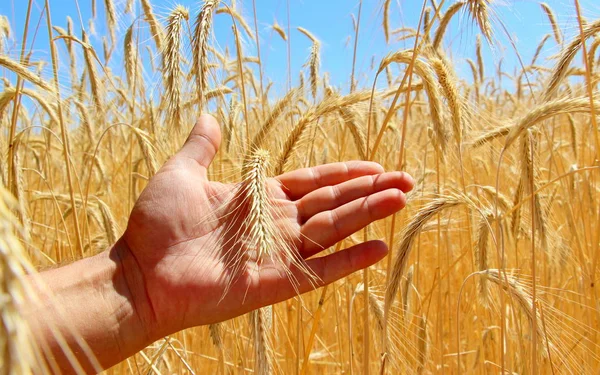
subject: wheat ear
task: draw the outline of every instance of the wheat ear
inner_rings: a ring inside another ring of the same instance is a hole
[[[18,210],[18,206],[9,192],[5,190],[4,186],[0,185],[0,272],[2,276],[2,283],[0,283],[0,295],[3,301],[0,307],[0,348],[2,355],[2,372],[8,374],[18,374],[45,373],[38,362],[41,353],[37,353],[37,345],[34,337],[21,310],[25,304],[31,304],[31,293],[25,281],[26,272],[32,272],[33,268],[29,262],[22,246],[22,240],[19,235],[23,236],[22,228],[11,211]]]
[[[461,104],[459,101],[459,97],[458,90],[455,83],[456,79],[454,74],[447,65],[444,60],[436,58],[431,58],[431,64],[438,77],[438,81],[447,100],[449,109],[450,109],[452,121],[453,131],[457,145],[460,149],[463,131],[461,126],[462,112]]]
[[[442,118],[440,97],[441,97],[437,83],[434,78],[434,74],[429,64],[418,58],[414,59],[414,72],[422,78],[425,91],[427,92],[429,98],[428,103],[432,120],[432,124],[435,136],[435,144],[440,146],[441,156],[444,153],[447,142],[447,137],[446,132]],[[379,67],[378,72],[382,71],[390,64],[394,62],[397,63],[411,64],[413,60],[413,56],[414,51],[408,50],[390,54],[383,58]]]
[[[316,98],[319,80],[320,58],[320,53],[321,43],[314,35],[304,28],[298,27],[297,29],[303,34],[309,38],[313,43],[311,48],[309,58],[306,65],[308,65],[310,73],[310,80],[311,92],[314,100]]]
[[[189,11],[184,7],[178,4],[168,17],[166,33],[167,46],[164,51],[163,58],[163,71],[165,82],[167,107],[167,111],[172,120],[172,125],[169,129],[169,133],[181,134],[182,128],[181,94],[180,93],[182,71],[181,70],[181,39],[182,25],[184,21],[189,19]]]
[[[110,34],[111,41],[114,46],[116,38],[115,36],[115,32],[117,25],[117,17],[115,7],[113,0],[104,0],[107,25],[108,30]]]
[[[554,37],[557,44],[562,45],[563,42],[562,33],[558,25],[555,14],[548,4],[544,2],[543,1],[540,5],[547,16],[552,27]]]
[[[192,40],[193,56],[192,74],[196,77],[196,95],[199,102],[199,108],[203,109],[205,102],[204,93],[208,88],[208,40],[212,24],[213,12],[221,1],[219,0],[205,0],[203,5],[196,19],[194,32]]]
[[[489,19],[489,11],[488,7],[490,2],[489,0],[467,0],[467,7],[471,17],[473,21],[477,23],[482,33],[491,44],[492,38],[492,32],[491,25]]]
[[[0,65],[14,72],[21,78],[26,80],[43,89],[52,93],[54,91],[50,85],[39,77],[29,70],[22,64],[9,58],[8,56],[0,54]]]
[[[465,5],[465,2],[459,1],[450,6],[447,10],[444,15],[441,19],[438,27],[436,30],[432,44],[433,50],[438,50],[441,44],[443,37],[452,17]]]
[[[385,0],[383,6],[383,22],[382,24],[386,43],[389,43],[390,30],[389,25],[389,12],[390,8],[391,0]]]
[[[546,87],[543,100],[548,101],[553,97],[562,81],[567,75],[569,66],[583,43],[581,42],[586,40],[595,34],[600,31],[600,20],[598,20],[584,27],[582,37],[576,36],[563,51],[553,70],[551,77]]]
[[[96,112],[103,115],[103,107],[104,90],[101,79],[99,78],[95,63],[93,52],[86,32],[82,30],[82,40],[84,44],[84,57],[89,78],[90,82],[90,86],[93,100],[96,107]]]
[[[145,18],[146,21],[150,27],[150,30],[157,49],[159,52],[163,50],[163,44],[164,34],[162,26],[154,14],[152,6],[149,0],[140,0]]]
[[[433,200],[421,209],[417,213],[406,227],[396,255],[386,291],[385,305],[385,309],[389,310],[393,303],[397,295],[401,279],[414,241],[425,224],[435,215],[446,209],[454,207],[464,203],[464,199],[454,196],[439,198]]]
[[[250,313],[254,345],[255,373],[261,375],[267,375],[271,373],[272,363],[271,365],[269,338],[268,335],[269,329],[268,329],[270,317],[270,309],[266,307],[255,310]]]
[[[275,21],[271,27],[284,41],[287,41],[287,35],[282,27]]]

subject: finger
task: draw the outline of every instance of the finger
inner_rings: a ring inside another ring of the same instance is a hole
[[[175,157],[189,159],[195,161],[206,172],[214,157],[217,152],[221,142],[221,132],[217,121],[213,116],[205,114],[200,116],[191,132],[180,151],[179,151]]]
[[[290,298],[300,293],[305,293],[313,290],[317,287],[327,285],[352,273],[372,265],[384,258],[387,253],[387,247],[384,242],[376,240],[359,244],[338,252],[322,257],[311,259],[306,262],[308,269],[312,271],[313,277],[298,269],[293,271],[293,277],[274,269],[265,270],[260,274],[261,282],[260,305],[270,305]],[[265,290],[270,288],[271,292]]]
[[[352,161],[348,162],[327,164],[310,168],[305,168],[286,173],[275,178],[287,189],[288,196],[294,201],[317,189],[326,186],[335,185],[354,178],[367,175],[379,174],[384,172],[383,168],[377,163],[364,161]]]
[[[341,206],[356,199],[389,189],[396,188],[406,193],[413,189],[414,181],[411,176],[403,172],[389,172],[384,174],[365,176],[350,180],[337,185],[323,187],[307,194],[296,202],[301,221],[304,222],[317,213],[333,209]]]
[[[353,201],[335,209],[319,213],[312,217],[302,226],[301,231],[304,239],[301,254],[305,259],[338,242],[369,224],[397,212],[405,206],[406,198],[403,192],[398,189],[388,189]]]

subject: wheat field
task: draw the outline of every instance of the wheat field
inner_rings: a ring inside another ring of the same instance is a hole
[[[19,309],[28,299],[23,276],[97,254],[119,240],[135,200],[162,164],[179,149],[199,114],[212,113],[220,123],[224,141],[208,173],[211,180],[238,183],[257,170],[247,189],[260,189],[261,179],[302,167],[356,159],[377,161],[387,170],[405,170],[416,180],[404,211],[373,224],[324,252],[330,253],[368,239],[383,239],[391,248],[388,256],[373,267],[291,300],[209,327],[196,327],[167,336],[104,373],[111,374],[434,374],[490,373],[593,374],[600,368],[600,309],[595,284],[600,253],[600,137],[598,124],[600,19],[584,19],[575,0],[573,26],[561,28],[551,7],[542,2],[538,9],[547,19],[547,30],[533,57],[511,72],[485,61],[482,49],[494,43],[502,25],[490,0],[424,1],[415,29],[391,22],[399,5],[389,0],[379,1],[380,16],[375,33],[389,43],[388,55],[374,62],[362,80],[355,74],[356,44],[348,83],[332,83],[321,67],[322,41],[308,29],[290,26],[283,19],[259,30],[252,2],[244,2],[245,13],[236,1],[199,0],[195,9],[145,0],[91,1],[100,14],[80,34],[75,9],[72,18],[57,20],[45,11],[40,28],[12,23],[8,14],[0,17],[0,69],[3,79],[0,95],[0,256],[2,373],[43,373],[47,371],[25,331]],[[263,68],[261,33],[272,33],[291,50],[290,34],[311,42],[303,68],[280,77],[268,77]],[[469,20],[473,59],[455,59],[445,32],[461,16]],[[212,24],[215,17],[227,22],[234,49],[220,49]],[[32,60],[27,46],[32,37],[48,39],[48,60]],[[89,42],[93,23],[102,24],[104,46]],[[350,43],[361,43],[360,1]],[[124,25],[121,15],[135,11],[139,12],[133,23]],[[548,47],[557,53],[543,60],[537,56]],[[469,67],[467,77],[459,74],[458,65]],[[283,248],[259,250],[287,255]],[[38,3],[52,10],[53,0]],[[287,83],[276,93],[276,81]],[[397,49],[398,39],[409,47]]]

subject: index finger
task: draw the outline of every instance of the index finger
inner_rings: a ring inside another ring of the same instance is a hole
[[[334,185],[362,176],[379,174],[384,172],[383,167],[377,163],[366,161],[349,161],[326,164],[309,168],[304,168],[282,174],[274,179],[282,184],[288,195],[291,200],[296,200],[313,191],[322,187]]]

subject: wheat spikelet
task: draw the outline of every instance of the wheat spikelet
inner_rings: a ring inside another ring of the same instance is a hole
[[[209,325],[209,330],[211,339],[213,344],[217,349],[221,349],[223,344],[222,339],[222,329],[221,324],[223,323],[215,323]]]
[[[535,63],[537,60],[546,42],[550,37],[550,34],[546,34],[542,39],[538,45],[533,56],[532,61],[530,65],[535,65]]]
[[[383,6],[383,25],[382,23],[386,43],[389,43],[390,30],[389,27],[389,12],[390,8],[391,0],[385,0]]]
[[[135,1],[133,0],[126,0],[125,4],[124,13],[127,14],[132,14],[134,13],[134,9]]]
[[[217,15],[218,14],[228,14],[234,18],[242,27],[250,39],[255,40],[255,37],[251,28],[246,21],[244,17],[233,8],[231,7],[223,7],[216,10]]]
[[[384,305],[380,298],[375,294],[371,288],[369,288],[368,295],[368,301],[364,304],[368,305],[366,308],[369,308],[375,319],[378,332],[382,332],[384,325]],[[362,283],[358,283],[354,291],[353,298],[356,296],[364,296],[364,284]]]
[[[574,156],[577,161],[578,157],[578,148],[577,135],[577,131],[574,120],[573,116],[570,112],[567,116],[568,121],[569,125],[569,129],[571,138],[571,145]]]
[[[464,203],[464,199],[454,196],[439,198],[433,200],[422,208],[413,218],[407,226],[402,237],[393,266],[386,290],[385,309],[389,310],[394,301],[398,291],[400,283],[413,242],[427,221],[437,214],[446,209],[454,207]]]
[[[110,34],[111,41],[114,46],[115,43],[115,32],[117,21],[116,11],[114,5],[113,0],[104,0],[105,8],[105,12],[108,30]]]
[[[444,35],[448,25],[449,25],[450,21],[455,14],[465,5],[465,2],[459,1],[449,7],[441,19],[438,27],[436,30],[432,44],[433,50],[438,50],[443,40]]]
[[[254,150],[262,147],[262,144],[266,141],[266,137],[269,133],[275,124],[278,118],[283,114],[285,110],[289,105],[293,98],[298,95],[298,90],[291,90],[282,98],[276,103],[268,117],[260,127],[258,131],[252,140],[250,150]]]
[[[288,137],[278,158],[275,170],[275,174],[279,175],[284,171],[289,159],[293,153],[305,131],[309,124],[318,118],[326,115],[338,109],[356,104],[370,99],[371,95],[371,90],[358,91],[342,97],[333,95],[324,99],[321,103],[303,113],[302,117],[300,118]]]
[[[103,107],[104,89],[102,85],[102,80],[98,76],[91,46],[90,46],[88,37],[86,32],[82,30],[82,39],[84,43],[90,47],[84,47],[84,57],[89,78],[92,98],[96,107],[96,112],[102,114],[103,112]]]
[[[148,133],[143,130],[139,128],[131,127],[135,134],[138,140],[139,145],[142,151],[150,177],[154,175],[158,171],[159,165],[156,159],[155,152],[155,148],[152,140]]]
[[[127,30],[125,34],[123,45],[124,59],[124,65],[128,86],[132,89],[134,84],[136,80],[138,69],[138,55],[137,48],[133,40],[133,32],[134,24],[132,24]]]
[[[11,39],[12,35],[12,31],[10,25],[10,23],[7,16],[1,15],[0,15],[0,54],[6,53],[5,52],[6,47],[7,49],[7,42]]]
[[[163,50],[164,30],[154,14],[152,6],[149,0],[140,0],[145,19],[149,26],[150,26],[150,30],[157,49],[159,52]]]
[[[466,2],[468,10],[473,21],[477,23],[482,33],[491,44],[492,41],[492,31],[489,19],[488,7],[491,0],[467,0]]]
[[[389,66],[386,66],[385,69],[388,86],[391,86],[393,82],[393,78],[391,70]]]
[[[560,99],[541,104],[519,119],[506,125],[497,127],[483,134],[471,141],[472,146],[477,147],[488,143],[501,137],[506,136],[505,147],[509,147],[521,134],[524,131],[542,121],[561,114],[586,113],[590,113],[590,103],[588,97],[580,97],[576,98],[570,98]]]
[[[7,16],[3,15],[0,15],[0,38],[11,39],[12,35],[12,31],[11,29],[10,22]]]
[[[203,5],[196,19],[192,42],[193,56],[192,73],[196,79],[196,95],[199,102],[199,108],[204,108],[204,92],[208,90],[208,60],[207,56],[208,48],[208,40],[212,23],[213,13],[221,0],[205,0]]]
[[[275,21],[272,25],[271,28],[285,41],[287,41],[287,36],[283,28]]]
[[[320,57],[320,53],[321,43],[314,35],[304,28],[298,27],[297,29],[312,41],[312,46],[310,52],[309,58],[305,66],[309,66],[310,76],[310,81],[311,91],[313,98],[316,98],[319,81]]]
[[[296,249],[291,243],[297,239],[290,228],[277,224],[280,213],[277,202],[271,195],[268,178],[269,172],[269,152],[261,149],[256,149],[247,157],[242,166],[242,181],[235,195],[233,213],[227,216],[227,230],[220,236],[228,250],[224,255],[224,262],[231,271],[231,276],[223,294],[228,292],[233,281],[239,276],[241,271],[249,267],[260,279],[260,269],[265,265],[274,266],[287,276],[295,288],[298,282],[292,273],[292,269],[300,271],[312,282],[319,281]]]
[[[93,123],[89,114],[88,108],[79,100],[75,99],[73,102],[77,108],[80,116],[80,124],[85,130],[88,136],[90,144],[95,145],[96,143],[95,131]]]
[[[106,237],[109,244],[113,244],[116,243],[119,237],[120,231],[110,209],[106,203],[97,197],[95,197],[98,209],[100,213],[102,220],[103,227],[105,231]]]
[[[39,77],[30,71],[22,64],[9,58],[8,56],[0,54],[0,65],[17,74],[21,78],[30,82],[44,90],[51,92],[55,92],[50,85]]]
[[[268,256],[272,250],[273,240],[274,236],[272,218],[269,213],[269,200],[266,183],[268,172],[268,164],[270,156],[268,152],[264,150],[259,149],[254,151],[250,158],[244,167],[245,171],[247,187],[247,192],[250,209],[248,219],[248,224],[250,241],[254,246],[259,264]]]
[[[14,145],[15,149],[13,153],[13,157],[12,168],[9,172],[11,176],[10,180],[12,183],[10,187],[11,192],[15,198],[19,208],[16,211],[20,224],[23,229],[23,235],[28,238],[30,230],[25,207],[26,201],[24,194],[24,189],[23,185],[24,181],[21,172],[21,164],[18,149],[19,142]]]
[[[432,23],[430,17],[431,19],[431,13],[432,9],[429,7],[427,7],[424,12],[423,17],[423,37],[426,43],[430,45],[430,39],[431,25]]]
[[[462,136],[462,131],[461,120],[462,116],[461,111],[461,105],[459,101],[459,95],[455,83],[456,77],[447,65],[442,59],[432,58],[431,60],[431,64],[438,77],[438,81],[447,100],[451,114],[453,131],[458,147],[460,148]]]
[[[165,78],[167,109],[169,115],[172,119],[172,125],[169,129],[169,133],[173,132],[180,134],[182,130],[182,115],[181,111],[180,78],[182,74],[181,67],[181,55],[180,57],[182,22],[189,19],[189,11],[184,7],[178,4],[168,17],[166,32],[166,37],[167,45],[163,55],[163,73]]]
[[[250,317],[252,328],[254,347],[255,373],[261,375],[267,375],[271,373],[272,367],[270,356],[269,340],[268,335],[268,323],[267,325],[269,308],[261,308],[251,312]]]
[[[231,142],[233,134],[234,129],[236,128],[235,124],[235,120],[239,109],[239,103],[236,102],[234,94],[230,99],[227,120],[225,124],[225,132],[224,137],[225,145],[225,149],[229,152]]]
[[[432,123],[435,136],[435,143],[440,146],[441,156],[444,153],[447,141],[447,135],[442,121],[440,95],[438,85],[434,78],[434,74],[428,63],[418,58],[414,60],[414,71],[422,78],[425,91],[427,92],[429,100],[428,103],[432,119]],[[382,72],[385,67],[394,62],[398,63],[411,64],[413,51],[409,50],[405,51],[401,51],[390,54],[383,58],[380,64],[378,72]]]
[[[366,155],[367,147],[367,139],[365,129],[360,125],[355,112],[351,110],[351,108],[344,107],[340,109],[340,113],[344,120],[344,124],[350,132],[352,136],[360,159],[365,160],[367,159]]]
[[[402,304],[405,322],[408,318],[411,305],[409,297],[410,297],[410,290],[412,286],[413,281],[414,269],[414,265],[411,265],[407,271],[406,276],[403,280],[401,288],[402,294]]]
[[[69,57],[69,62],[71,82],[71,86],[75,86],[77,79],[77,60],[74,48],[72,42],[65,40]],[[67,16],[67,35],[73,38],[75,37],[74,32],[73,22],[71,17]]]
[[[583,35],[575,37],[564,49],[559,59],[554,68],[550,79],[547,85],[544,94],[544,100],[549,101],[553,97],[562,81],[567,75],[569,66],[576,55],[581,46],[582,41],[586,40],[600,31],[600,19],[594,22],[585,26],[583,30]]]
[[[548,4],[544,2],[543,1],[540,5],[547,16],[552,27],[554,37],[557,44],[562,45],[563,41],[562,34],[560,29],[557,23],[556,18],[554,13]]]
[[[34,302],[31,293],[26,283],[26,272],[32,272],[33,268],[29,263],[21,244],[20,236],[24,236],[22,229],[12,212],[19,209],[11,194],[5,190],[4,186],[0,185],[0,273],[2,281],[0,285],[0,293],[3,302],[0,306],[0,349],[2,353],[2,360],[1,371],[6,374],[16,374],[47,373],[44,365],[38,362],[39,358],[38,347],[22,311],[23,307]]]
[[[45,98],[39,92],[26,88],[22,88],[19,92],[20,96],[21,95],[27,96],[36,101],[40,106],[49,116],[52,123],[57,124],[58,122],[58,118],[55,110]],[[17,92],[16,88],[12,87],[7,87],[4,91],[0,96],[0,115],[6,107],[13,101],[15,97]]]
[[[523,192],[529,195],[533,194],[535,217],[535,226],[540,235],[543,249],[547,252],[547,226],[545,210],[542,209],[542,204],[538,193],[534,193],[537,189],[536,186],[537,176],[532,155],[535,151],[535,147],[531,130],[527,129],[522,137],[520,151],[521,173],[521,184],[523,187]],[[532,180],[533,182],[533,192],[531,186]]]
[[[485,73],[484,69],[484,65],[482,53],[482,49],[481,40],[480,36],[477,36],[476,43],[476,54],[477,62],[479,77],[479,82],[482,83],[484,82]]]
[[[590,100],[586,97],[581,97],[579,98],[570,98],[557,100],[545,103],[540,105],[529,112],[515,123],[515,124],[511,126],[506,138],[505,148],[507,148],[526,130],[532,127],[541,121],[561,114],[581,112],[589,113],[591,110]]]
[[[474,255],[476,267],[478,271],[484,271],[489,268],[488,261],[488,244],[489,240],[491,223],[494,219],[494,215],[491,211],[487,210],[482,213],[478,227]],[[478,281],[478,291],[480,299],[484,304],[489,303],[489,289],[484,273],[483,275]]]
[[[554,350],[556,349],[549,336],[547,336],[545,326],[540,315],[540,309],[537,309],[537,314],[533,317],[532,308],[532,304],[538,302],[533,300],[530,294],[524,290],[518,279],[513,276],[505,275],[505,273],[495,269],[489,269],[478,273],[484,276],[491,282],[495,284],[503,290],[510,296],[516,300],[519,306],[528,319],[531,327],[537,327],[537,331],[538,339],[542,345],[539,346],[547,349]],[[542,355],[547,356],[550,354],[547,350],[544,350]],[[535,325],[533,321],[537,321]]]

